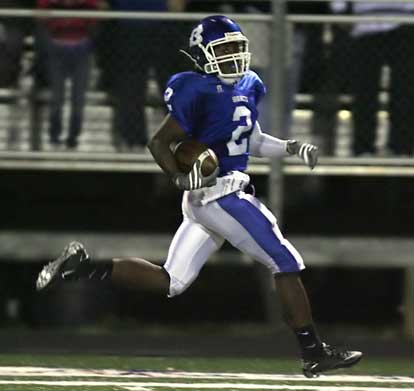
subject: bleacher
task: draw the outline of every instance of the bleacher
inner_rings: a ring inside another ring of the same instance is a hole
[[[30,123],[31,99],[32,99],[29,82],[26,77],[18,89],[0,89],[0,151],[29,151],[33,149],[31,144]],[[87,92],[85,115],[82,133],[80,137],[78,151],[92,153],[99,152],[108,153],[117,152],[113,146],[112,131],[112,108],[109,96],[105,92],[91,89]],[[319,138],[311,133],[312,111],[312,95],[299,94],[296,99],[297,105],[303,108],[294,110],[291,137],[299,139],[312,141],[317,144]],[[337,137],[335,152],[335,157],[351,157],[350,147],[352,135],[352,120],[351,113],[347,110],[342,110],[337,113],[338,121],[336,132]],[[149,92],[149,102],[146,111],[150,132],[155,130],[163,117],[162,102],[156,83],[150,79],[148,84]],[[40,106],[42,119],[41,144],[41,150],[47,152],[52,150],[47,140],[48,114],[48,103],[50,99],[50,95],[47,90],[41,90],[35,98]],[[378,112],[379,119],[378,138],[378,147],[383,149],[388,129],[388,116],[386,111]],[[64,108],[64,123],[68,123],[68,113],[70,108],[67,103]],[[99,70],[95,68],[95,74]]]

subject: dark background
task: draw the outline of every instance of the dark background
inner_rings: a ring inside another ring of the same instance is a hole
[[[221,264],[207,265],[194,285],[182,295],[173,299],[166,299],[157,295],[126,291],[108,284],[84,283],[72,283],[41,295],[34,292],[34,281],[42,263],[16,262],[10,259],[2,259],[0,263],[0,295],[3,324],[21,324],[36,328],[90,324],[114,325],[119,321],[160,322],[164,324],[186,322],[265,322],[265,311],[256,267]],[[164,184],[162,193],[154,174],[123,173],[2,171],[0,189],[3,198],[0,207],[1,229],[21,231],[85,231],[127,233],[164,233],[172,236],[181,221],[180,194],[172,185]],[[413,234],[413,210],[411,206],[412,180],[405,179],[332,177],[287,177],[284,186],[285,208],[283,216],[283,230],[287,239],[290,235],[361,236],[409,236]],[[316,319],[321,323],[389,327],[400,327],[403,271],[397,268],[366,268],[310,267],[304,271],[303,277],[312,300]],[[6,301],[16,297],[20,303],[20,312],[17,319],[8,319]],[[265,177],[257,176],[253,178],[259,196],[266,193],[267,183]]]

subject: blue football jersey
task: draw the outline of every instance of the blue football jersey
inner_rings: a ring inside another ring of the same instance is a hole
[[[164,96],[168,110],[185,132],[189,139],[194,139],[207,145],[218,155],[221,176],[233,170],[243,171],[246,169],[249,155],[249,138],[258,117],[257,105],[266,91],[263,83],[255,72],[250,71],[235,85],[224,84],[217,76],[193,72],[183,72],[172,76],[167,85]]]

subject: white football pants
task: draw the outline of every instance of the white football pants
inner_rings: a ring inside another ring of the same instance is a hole
[[[239,191],[202,206],[193,205],[188,199],[188,192],[184,192],[182,208],[184,218],[171,243],[168,254],[167,260],[164,266],[170,277],[170,297],[180,294],[187,289],[196,278],[211,254],[218,250],[226,240],[238,249],[268,267],[272,273],[297,272],[305,268],[302,258],[295,248],[284,238],[279,229],[275,216],[254,196]]]

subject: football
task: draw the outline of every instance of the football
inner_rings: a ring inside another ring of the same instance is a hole
[[[208,156],[203,162],[201,168],[201,172],[203,176],[207,176],[212,174],[214,170],[218,167],[218,160],[216,154],[210,149],[206,145],[194,140],[187,140],[177,144],[174,149],[173,153],[180,171],[184,173],[188,173],[191,169],[194,163],[203,152],[208,151]]]

